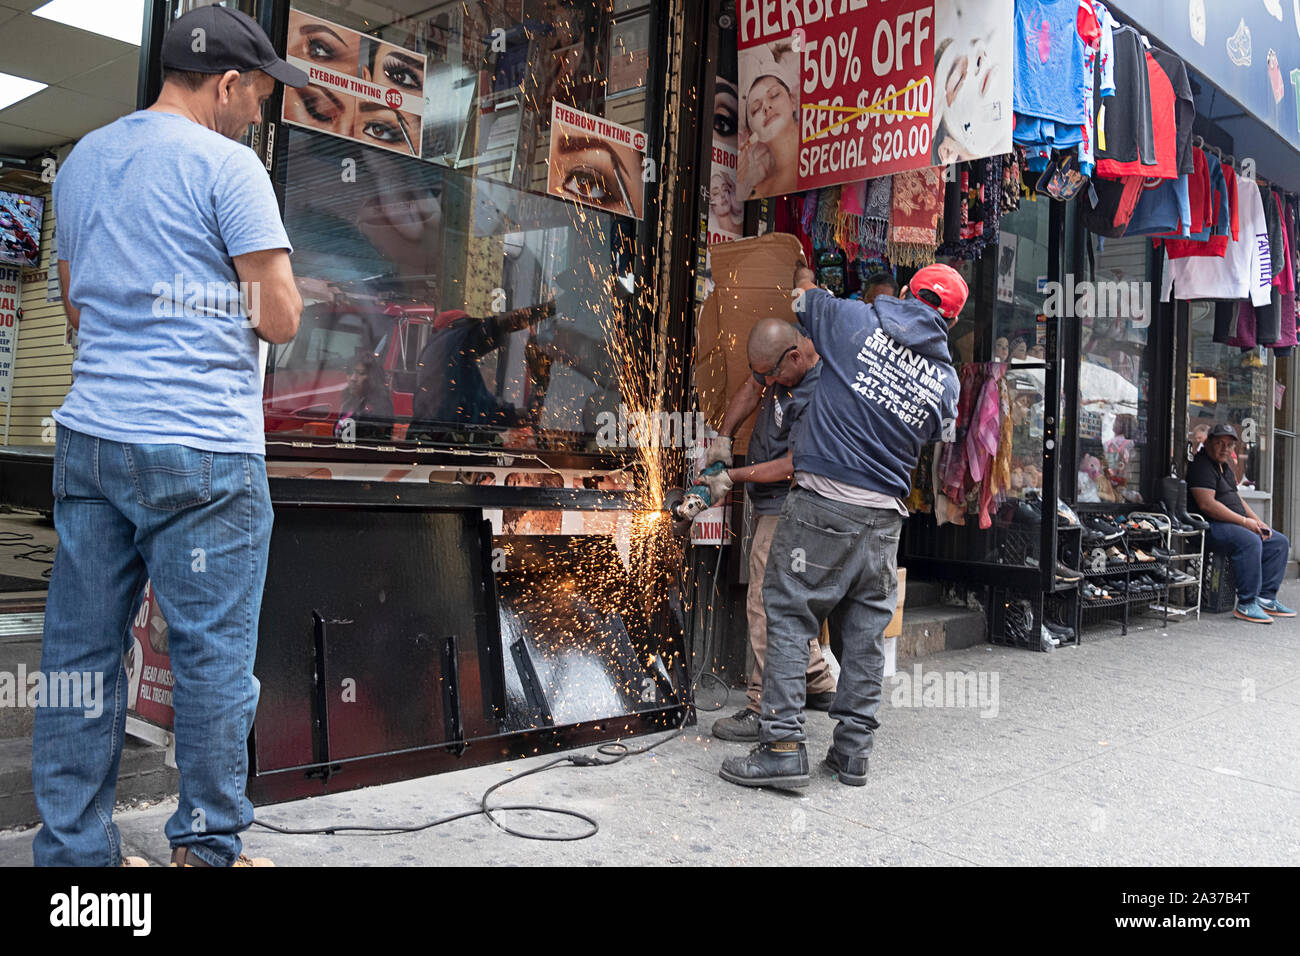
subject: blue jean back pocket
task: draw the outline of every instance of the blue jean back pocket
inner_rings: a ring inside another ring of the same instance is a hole
[[[173,444],[122,445],[127,467],[135,488],[137,500],[141,505],[158,510],[175,511],[206,503],[211,500],[211,488],[213,453]]]

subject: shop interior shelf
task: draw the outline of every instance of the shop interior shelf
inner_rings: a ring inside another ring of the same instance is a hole
[[[1106,607],[1122,607],[1128,604],[1128,597],[1113,597],[1108,598],[1104,601],[1089,601],[1088,598],[1083,598],[1083,603],[1080,609],[1086,614],[1090,611],[1098,611],[1106,609]],[[1148,593],[1147,600],[1151,600],[1152,595]]]

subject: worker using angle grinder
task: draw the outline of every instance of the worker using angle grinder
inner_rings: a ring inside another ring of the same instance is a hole
[[[947,334],[967,300],[968,288],[956,270],[938,263],[919,270],[899,298],[882,294],[871,303],[839,299],[813,285],[813,273],[804,266],[795,271],[795,313],[821,359],[822,367],[811,402],[801,419],[793,450],[794,488],[789,492],[772,539],[763,585],[768,641],[761,699],[760,743],[745,757],[726,758],[719,775],[743,786],[804,787],[810,780],[804,728],[805,680],[810,647],[824,619],[843,649],[838,689],[828,715],[837,723],[824,765],[843,784],[864,786],[882,692],[884,633],[897,602],[897,550],[913,472],[923,445],[940,439],[955,416],[960,384],[950,358]]]
[[[748,630],[754,663],[749,677],[746,706],[733,715],[719,719],[713,724],[713,735],[724,740],[757,742],[764,663],[767,643],[763,583],[770,545],[793,475],[792,439],[817,385],[822,366],[812,341],[800,333],[796,324],[771,316],[754,324],[746,346],[752,374],[733,395],[722,422],[721,435],[710,442],[700,480],[708,488],[710,501],[721,501],[733,483],[751,483],[747,492],[757,517],[750,550],[747,602]],[[835,694],[835,681],[815,634],[810,641],[806,676],[807,708],[828,710]],[[748,446],[745,467],[733,467],[732,434],[757,410],[757,416]]]

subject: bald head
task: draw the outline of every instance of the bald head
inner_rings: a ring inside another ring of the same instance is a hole
[[[775,317],[769,317],[760,320],[752,329],[747,344],[748,359],[751,367],[762,368],[770,368],[792,347],[798,345],[801,337],[794,324]]]

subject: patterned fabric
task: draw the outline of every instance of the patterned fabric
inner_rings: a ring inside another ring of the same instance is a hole
[[[938,241],[938,224],[943,206],[944,186],[940,167],[930,167],[902,172],[894,175],[890,236],[887,256],[894,265],[921,266],[933,263]]]
[[[1004,157],[994,157],[962,164],[958,182],[949,185],[945,202],[958,204],[958,210],[945,209],[945,217],[952,211],[953,230],[945,229],[944,241],[937,250],[937,254],[962,259],[974,259],[979,257],[987,246],[997,247],[1002,209],[1002,192],[1004,176]]]

